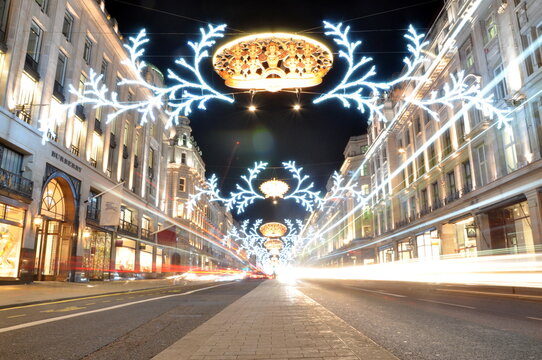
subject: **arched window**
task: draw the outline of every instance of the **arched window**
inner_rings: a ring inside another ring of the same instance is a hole
[[[183,134],[182,139],[182,146],[187,146],[188,139],[186,134]]]
[[[52,218],[63,221],[65,214],[65,201],[63,192],[57,180],[53,179],[48,183],[46,187],[42,198],[41,207],[41,214],[46,216]]]

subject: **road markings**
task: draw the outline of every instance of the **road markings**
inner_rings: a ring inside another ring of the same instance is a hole
[[[513,294],[481,291],[466,290],[446,289],[438,288],[437,291],[448,292],[461,293],[479,295],[485,295],[510,298],[526,300],[542,301],[542,296],[534,295]]]
[[[527,316],[526,318],[533,320],[535,320],[542,321],[542,318],[532,317]]]
[[[84,304],[87,305],[92,305],[97,304],[92,302],[90,303]]]
[[[105,308],[76,313],[57,317],[30,322],[4,328],[0,328],[0,333],[3,333],[16,330],[58,321],[75,317],[107,311],[116,309],[132,305],[174,297],[183,296],[217,287],[234,284],[232,283],[225,283],[202,288],[189,291],[184,293],[171,295],[167,295],[155,298],[139,300],[133,302],[116,305]]]
[[[52,309],[40,311],[40,312],[45,313],[62,312],[66,312],[78,310],[84,309],[87,307],[68,306],[68,307],[60,309]]]
[[[26,316],[26,314],[22,314],[18,315],[14,315],[6,317],[8,318],[8,319],[20,317]]]
[[[457,304],[445,302],[438,301],[434,300],[424,299],[418,299],[418,300],[426,302],[434,303],[439,304],[446,305],[463,308],[472,309],[476,309],[475,307],[464,305]]]
[[[408,296],[403,295],[390,293],[388,292],[373,290],[366,289],[357,287],[348,286],[346,287],[350,288],[363,291],[385,295],[402,298],[406,297]]]

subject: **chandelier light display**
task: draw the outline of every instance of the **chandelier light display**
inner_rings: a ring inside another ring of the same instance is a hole
[[[213,64],[216,72],[224,79],[227,86],[238,89],[263,90],[274,92],[284,89],[297,89],[314,86],[320,84],[323,78],[331,68],[333,61],[332,52],[323,44],[307,37],[293,34],[281,33],[263,33],[246,36],[227,43],[218,49],[213,56]]]
[[[274,180],[268,180],[261,184],[259,188],[261,192],[265,195],[265,198],[283,198],[285,193],[290,189],[287,183],[281,180],[272,179]]]
[[[264,224],[260,226],[260,231],[262,235],[268,238],[278,238],[283,236],[287,233],[288,229],[284,224],[277,222],[270,222]]]

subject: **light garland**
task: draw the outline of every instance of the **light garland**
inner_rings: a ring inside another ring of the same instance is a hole
[[[165,110],[168,117],[167,127],[176,124],[180,115],[188,116],[192,111],[193,106],[197,106],[198,109],[205,110],[207,101],[214,99],[233,103],[233,98],[220,93],[204,81],[200,69],[200,64],[203,59],[209,56],[208,49],[215,45],[215,38],[222,38],[226,25],[213,26],[208,24],[208,31],[200,27],[201,37],[199,42],[188,42],[194,53],[194,63],[190,64],[183,58],[174,61],[183,68],[187,73],[191,73],[194,79],[188,80],[168,69],[168,78],[178,83],[169,87],[158,87],[148,82],[143,75],[143,70],[149,66],[140,58],[144,53],[143,45],[149,42],[145,29],[141,30],[136,37],[129,37],[130,44],[124,44],[129,53],[129,59],[122,61],[137,75],[134,80],[124,78],[116,85],[121,86],[133,86],[148,90],[151,94],[145,99],[140,101],[126,102],[119,102],[117,92],[109,90],[102,82],[103,75],[99,75],[91,68],[89,75],[89,79],[81,93],[70,84],[69,92],[76,96],[77,100],[69,105],[71,116],[75,111],[77,105],[91,104],[95,108],[110,108],[115,110],[107,116],[107,124],[123,113],[131,111],[139,112],[141,125],[156,120],[156,113],[165,107],[172,110]]]

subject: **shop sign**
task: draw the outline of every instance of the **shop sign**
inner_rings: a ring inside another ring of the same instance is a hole
[[[53,150],[51,153],[51,156],[56,159],[73,169],[79,172],[83,171],[82,170],[82,168],[68,158],[67,158]]]

